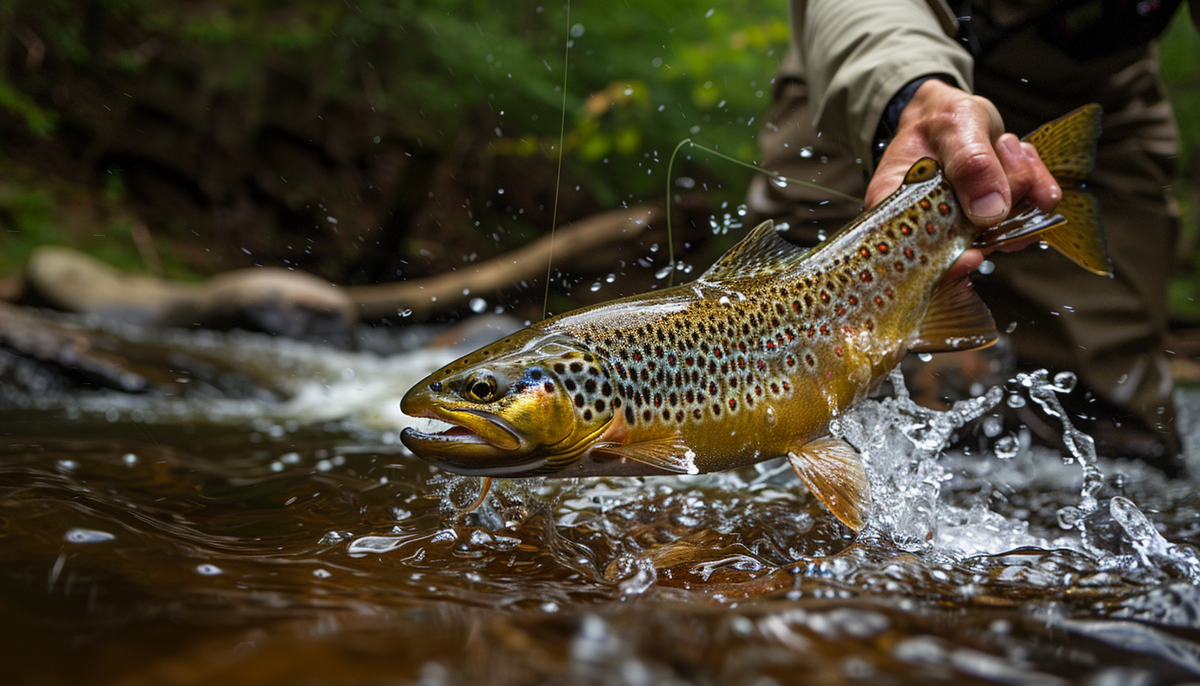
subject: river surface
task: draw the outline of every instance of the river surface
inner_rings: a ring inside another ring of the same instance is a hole
[[[344,352],[243,334],[153,334],[126,329],[109,335],[156,351],[222,361],[253,379],[270,379],[271,393],[231,395],[177,377],[177,393],[35,393],[0,411],[0,608],[4,684],[747,684],[1169,684],[1200,680],[1200,499],[1196,495],[1200,392],[1179,393],[1191,475],[1173,482],[1139,465],[1104,461],[1091,471],[1086,449],[1070,459],[1030,444],[1026,435],[993,430],[981,452],[940,451],[958,424],[998,403],[1054,403],[1054,380],[1031,376],[939,414],[920,409],[903,397],[867,402],[841,419],[836,430],[865,452],[877,501],[871,526],[857,539],[828,515],[780,460],[725,474],[637,479],[502,481],[482,508],[462,512],[478,493],[478,481],[446,475],[414,458],[399,443],[399,397],[423,375],[464,351],[450,348],[385,356]]]

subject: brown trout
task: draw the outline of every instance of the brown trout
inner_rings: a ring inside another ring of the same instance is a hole
[[[449,364],[412,388],[400,402],[405,414],[447,421],[452,427],[437,434],[404,429],[402,442],[419,457],[454,473],[492,477],[693,474],[730,469],[785,455],[798,475],[835,516],[857,532],[865,524],[870,504],[869,483],[855,448],[827,434],[831,420],[870,392],[906,353],[977,349],[992,344],[998,337],[991,314],[964,278],[949,283],[943,277],[965,249],[1026,239],[1035,233],[1083,267],[1100,274],[1109,273],[1094,200],[1077,186],[1092,167],[1101,109],[1090,104],[1027,135],[1063,188],[1064,198],[1052,216],[1033,208],[1019,208],[999,226],[982,231],[965,217],[937,162],[927,157],[913,164],[899,190],[809,252],[785,242],[769,221],[758,226],[693,283],[600,304],[549,318]]]

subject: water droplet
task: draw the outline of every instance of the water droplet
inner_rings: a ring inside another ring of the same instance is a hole
[[[607,283],[613,283],[615,280],[615,275],[616,274],[610,273],[605,277],[604,281]]]
[[[469,306],[472,311],[476,313],[482,313],[487,307],[487,302],[482,298],[476,297],[469,302]]]
[[[652,244],[649,248],[650,252],[655,253],[659,250],[659,246],[656,242],[655,244]]]
[[[600,290],[602,286],[603,285],[599,282],[594,282],[590,287],[590,291],[595,292]]]
[[[655,274],[656,279],[662,279],[669,275],[673,269],[673,266],[669,265],[658,270]]]
[[[202,575],[213,576],[223,574],[223,570],[215,565],[205,563],[197,566],[196,571]]]
[[[995,266],[992,262],[988,260],[984,260],[978,268],[979,274],[987,275],[993,273]]]
[[[772,177],[771,182],[776,186],[780,188],[786,188],[788,184],[788,180],[785,178],[780,176]]]
[[[929,353],[919,353],[917,358],[924,362],[928,362],[932,360],[933,356]]]
[[[732,304],[728,296],[721,296],[718,301],[719,305],[728,307]]]
[[[570,30],[570,34],[572,38],[578,38],[583,36],[585,31],[584,25],[580,23],[577,23],[572,26]]]
[[[136,454],[132,453],[128,453],[123,456],[123,460],[124,464],[131,466],[137,463],[138,459]]]
[[[805,158],[811,158],[813,155],[813,150],[811,146],[806,146],[801,149],[799,153],[800,157]]]
[[[1006,400],[1007,405],[1012,408],[1020,408],[1025,406],[1026,402],[1024,398],[1017,394],[1010,394]]]
[[[679,177],[675,182],[676,186],[686,189],[691,189],[695,187],[696,183],[694,179],[690,177]]]
[[[993,446],[993,450],[997,458],[1006,460],[1015,457],[1019,450],[1020,445],[1018,440],[1012,435],[1007,435],[998,439]]]
[[[1073,372],[1065,371],[1055,375],[1054,380],[1054,390],[1059,393],[1069,393],[1074,389],[1077,383],[1077,378]]]
[[[776,412],[773,407],[768,407],[766,412],[767,420],[768,424],[775,424],[777,420]]]

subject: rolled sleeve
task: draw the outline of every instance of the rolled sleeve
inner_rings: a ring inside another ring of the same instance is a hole
[[[943,2],[928,3],[923,0],[797,0],[793,5],[794,34],[805,67],[816,130],[847,146],[855,156],[870,164],[872,140],[882,114],[892,96],[911,81],[924,75],[943,74],[952,77],[964,90],[972,90],[972,57],[953,37],[955,20]]]

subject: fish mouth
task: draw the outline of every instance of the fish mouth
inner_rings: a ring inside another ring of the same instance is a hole
[[[512,463],[528,452],[527,443],[508,421],[494,414],[475,408],[450,408],[442,407],[406,412],[412,417],[439,420],[451,425],[444,430],[428,433],[409,427],[401,431],[401,439],[404,445],[420,458],[453,472],[468,475],[503,475],[508,472],[524,472],[534,466],[528,463]]]

